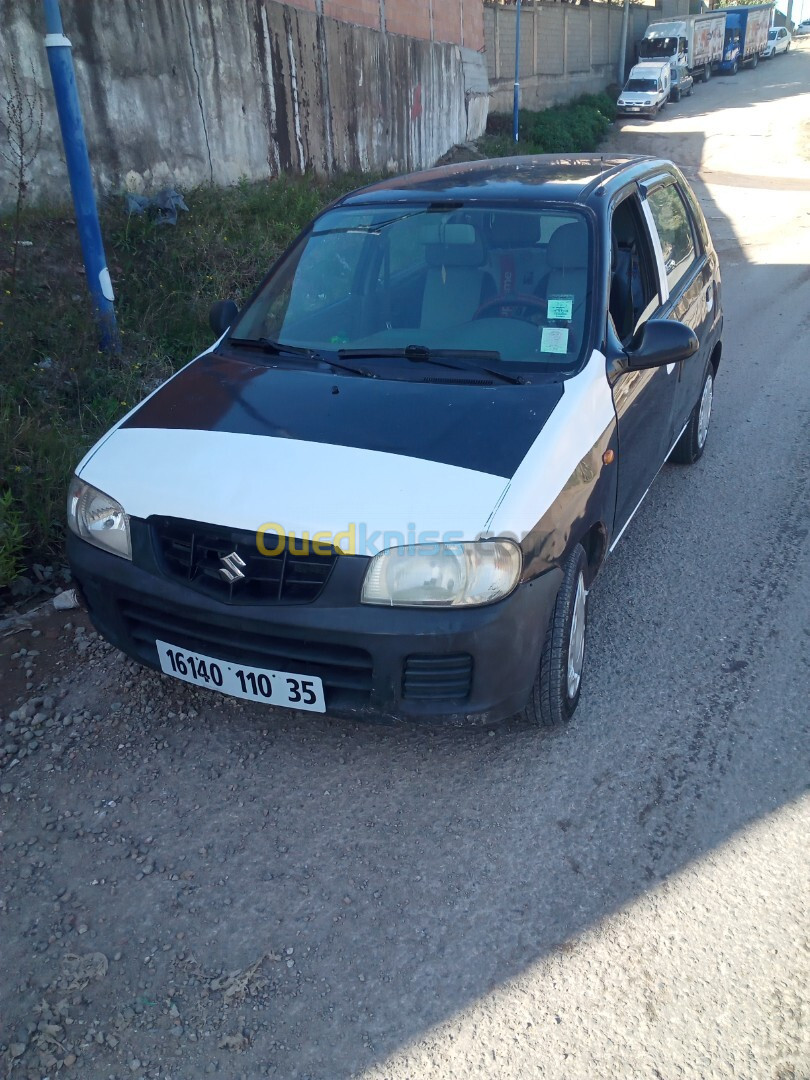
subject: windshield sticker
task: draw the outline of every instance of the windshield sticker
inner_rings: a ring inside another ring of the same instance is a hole
[[[547,305],[548,318],[551,320],[558,320],[571,321],[572,318],[574,295],[556,295],[548,298]]]
[[[568,348],[568,340],[569,332],[567,328],[547,327],[543,327],[541,338],[541,351],[552,353],[566,353]]]

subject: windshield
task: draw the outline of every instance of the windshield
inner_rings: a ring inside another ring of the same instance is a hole
[[[232,330],[234,339],[258,341],[263,338],[283,346],[315,350],[328,358],[357,351],[369,356],[419,346],[434,353],[444,350],[487,354],[488,366],[566,372],[580,367],[590,318],[591,238],[586,216],[578,209],[565,207],[522,209],[473,206],[457,207],[439,209],[415,206],[338,208],[324,214],[279,263]],[[374,366],[379,373],[396,359],[390,356]]]
[[[657,87],[657,82],[653,79],[634,78],[629,80],[625,88],[626,92],[652,93],[656,91]]]
[[[651,38],[643,38],[639,45],[639,55],[644,58],[649,58],[668,57],[676,54],[678,50],[678,37]]]

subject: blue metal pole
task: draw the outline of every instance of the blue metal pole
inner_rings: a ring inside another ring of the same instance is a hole
[[[519,78],[520,56],[520,28],[521,0],[517,0],[516,13],[516,37],[515,60],[515,74],[513,108],[513,136],[516,144],[519,139]]]
[[[47,34],[45,43],[53,86],[87,278],[101,334],[101,346],[118,352],[119,340],[113,301],[114,297],[102,239],[92,181],[92,177],[76,84],[70,42],[64,33],[58,0],[43,0]]]

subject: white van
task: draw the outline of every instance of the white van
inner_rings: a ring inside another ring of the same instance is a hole
[[[631,69],[628,80],[618,99],[617,106],[619,115],[642,115],[654,117],[669,99],[671,87],[671,73],[669,61],[663,62],[645,62],[637,64]]]

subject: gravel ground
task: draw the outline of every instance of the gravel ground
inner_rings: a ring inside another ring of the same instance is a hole
[[[641,149],[665,135],[694,176],[721,132],[731,149],[716,152],[699,188],[724,259],[727,331],[709,447],[694,469],[665,469],[594,590],[587,683],[573,724],[549,737],[513,725],[472,733],[358,725],[240,704],[145,671],[99,640],[81,612],[52,613],[0,639],[0,929],[5,977],[0,990],[0,1055],[12,1078],[196,1077],[407,1078],[489,1077],[805,1080],[810,1076],[808,897],[810,805],[808,475],[810,191],[792,183],[810,173],[804,152],[774,158],[788,183],[749,177],[744,188],[726,180],[741,156],[767,172],[767,137],[780,147],[807,113],[810,52],[796,50],[734,80],[712,82],[664,120],[617,133],[618,146]],[[756,131],[740,105],[761,94]]]

